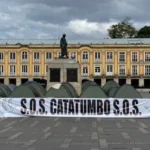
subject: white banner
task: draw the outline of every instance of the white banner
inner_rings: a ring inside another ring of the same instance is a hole
[[[118,99],[110,98],[106,99],[84,98],[30,98],[0,98],[0,118],[7,117],[61,117],[70,117],[103,118],[149,118],[150,116],[150,99]]]

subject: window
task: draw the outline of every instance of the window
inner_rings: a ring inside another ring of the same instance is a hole
[[[34,62],[39,62],[39,52],[34,52]]]
[[[113,57],[113,53],[111,52],[107,52],[107,60],[108,62],[112,62]]]
[[[50,52],[46,52],[46,61],[49,62],[52,58],[52,53]]]
[[[3,62],[4,60],[4,53],[0,53],[0,62]]]
[[[27,62],[28,61],[28,57],[27,52],[22,52],[22,60],[23,62]]]
[[[26,65],[22,65],[22,75],[27,75],[28,73],[28,66]]]
[[[125,52],[120,52],[119,55],[119,61],[121,62],[125,62]]]
[[[39,75],[40,69],[39,65],[34,65],[34,75]]]
[[[150,65],[146,65],[145,68],[145,75],[150,75]]]
[[[88,53],[89,52],[85,51],[82,53],[82,60],[84,61],[88,61]]]
[[[16,53],[15,52],[11,52],[10,55],[10,62],[15,62],[16,60]]]
[[[3,65],[0,65],[0,75],[3,76],[4,74],[4,69]]]
[[[88,75],[88,66],[83,66],[83,75],[86,76]]]
[[[137,52],[132,52],[132,62],[137,62],[138,58],[137,60],[138,56],[137,58]]]
[[[100,61],[100,52],[95,52],[95,61],[97,61],[95,62]]]
[[[150,52],[145,52],[145,62],[150,62]]]
[[[111,65],[107,65],[107,75],[113,75],[113,66]]]
[[[100,75],[100,65],[95,65],[95,75]]]
[[[15,74],[16,71],[15,68],[16,70],[15,66],[16,65],[10,65],[10,76],[16,75]]]
[[[72,59],[76,59],[76,52],[71,52],[71,57]]]
[[[119,68],[119,75],[125,75],[125,65],[120,65]]]
[[[132,75],[134,76],[138,75],[137,70],[137,65],[132,65]]]

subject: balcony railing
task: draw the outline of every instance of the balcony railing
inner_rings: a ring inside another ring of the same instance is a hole
[[[94,75],[96,76],[100,76],[102,74],[99,72],[95,72]]]
[[[106,75],[109,76],[113,76],[115,74],[112,72],[107,72]]]
[[[16,62],[16,59],[10,59],[10,62]]]
[[[4,72],[0,72],[0,76],[4,76]]]
[[[107,62],[113,62],[113,59],[107,59]]]
[[[82,59],[82,62],[88,62],[88,59]]]
[[[26,72],[22,72],[22,76],[28,76],[28,73]]]
[[[125,59],[119,59],[119,62],[125,62]]]
[[[93,61],[97,62],[100,62],[100,59],[96,59]]]
[[[138,76],[138,73],[132,73],[132,76]]]
[[[28,62],[28,59],[22,59],[22,62]]]
[[[15,72],[10,72],[10,76],[15,76]]]
[[[39,76],[41,74],[38,72],[34,72],[34,76]]]
[[[86,73],[82,73],[82,76],[88,76],[90,74]]]
[[[150,73],[145,73],[145,76],[150,76]]]
[[[34,59],[34,62],[40,62],[40,60],[38,59]]]
[[[123,73],[119,73],[119,76],[125,76],[127,74]]]
[[[46,59],[46,62],[49,62],[53,59]]]

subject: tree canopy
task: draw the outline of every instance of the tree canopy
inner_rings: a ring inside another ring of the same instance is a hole
[[[145,26],[143,27],[139,30],[137,34],[137,38],[150,38],[150,26]]]
[[[118,24],[113,25],[108,29],[108,33],[111,38],[134,38],[136,36],[137,32],[136,30],[129,21],[130,21],[130,19],[128,16],[127,18],[123,20],[124,21],[118,23]]]

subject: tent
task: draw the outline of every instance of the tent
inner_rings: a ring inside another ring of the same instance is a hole
[[[31,88],[33,92],[35,92],[36,95],[38,95],[38,97],[44,97],[45,93],[46,95],[46,90],[38,83],[34,81],[28,81],[23,84],[23,85],[27,86]]]
[[[13,84],[9,84],[8,87],[12,92],[16,87],[17,86]]]
[[[9,87],[4,84],[0,83],[0,97],[8,97],[11,93],[11,89],[10,91]]]
[[[115,88],[116,89],[120,87],[114,80],[111,80],[107,82],[103,87],[104,92],[109,96],[108,91],[110,94],[110,89]]]
[[[14,97],[15,98],[20,97],[23,98],[21,97],[34,98],[39,96],[37,95],[35,95],[37,94],[33,91],[34,90],[29,87],[25,85],[21,85],[17,87],[16,87],[14,91],[11,93],[9,97]]]
[[[66,83],[62,83],[62,87],[63,85],[68,91],[71,95],[72,97],[77,98],[78,96],[77,92],[73,86],[69,83],[65,82]]]
[[[142,97],[138,91],[133,87],[130,85],[126,84],[122,86],[121,86],[116,93],[115,92],[114,98],[142,98]]]
[[[82,98],[107,98],[107,96],[104,92],[101,87],[94,82],[89,83],[86,87],[85,86],[80,96]]]

